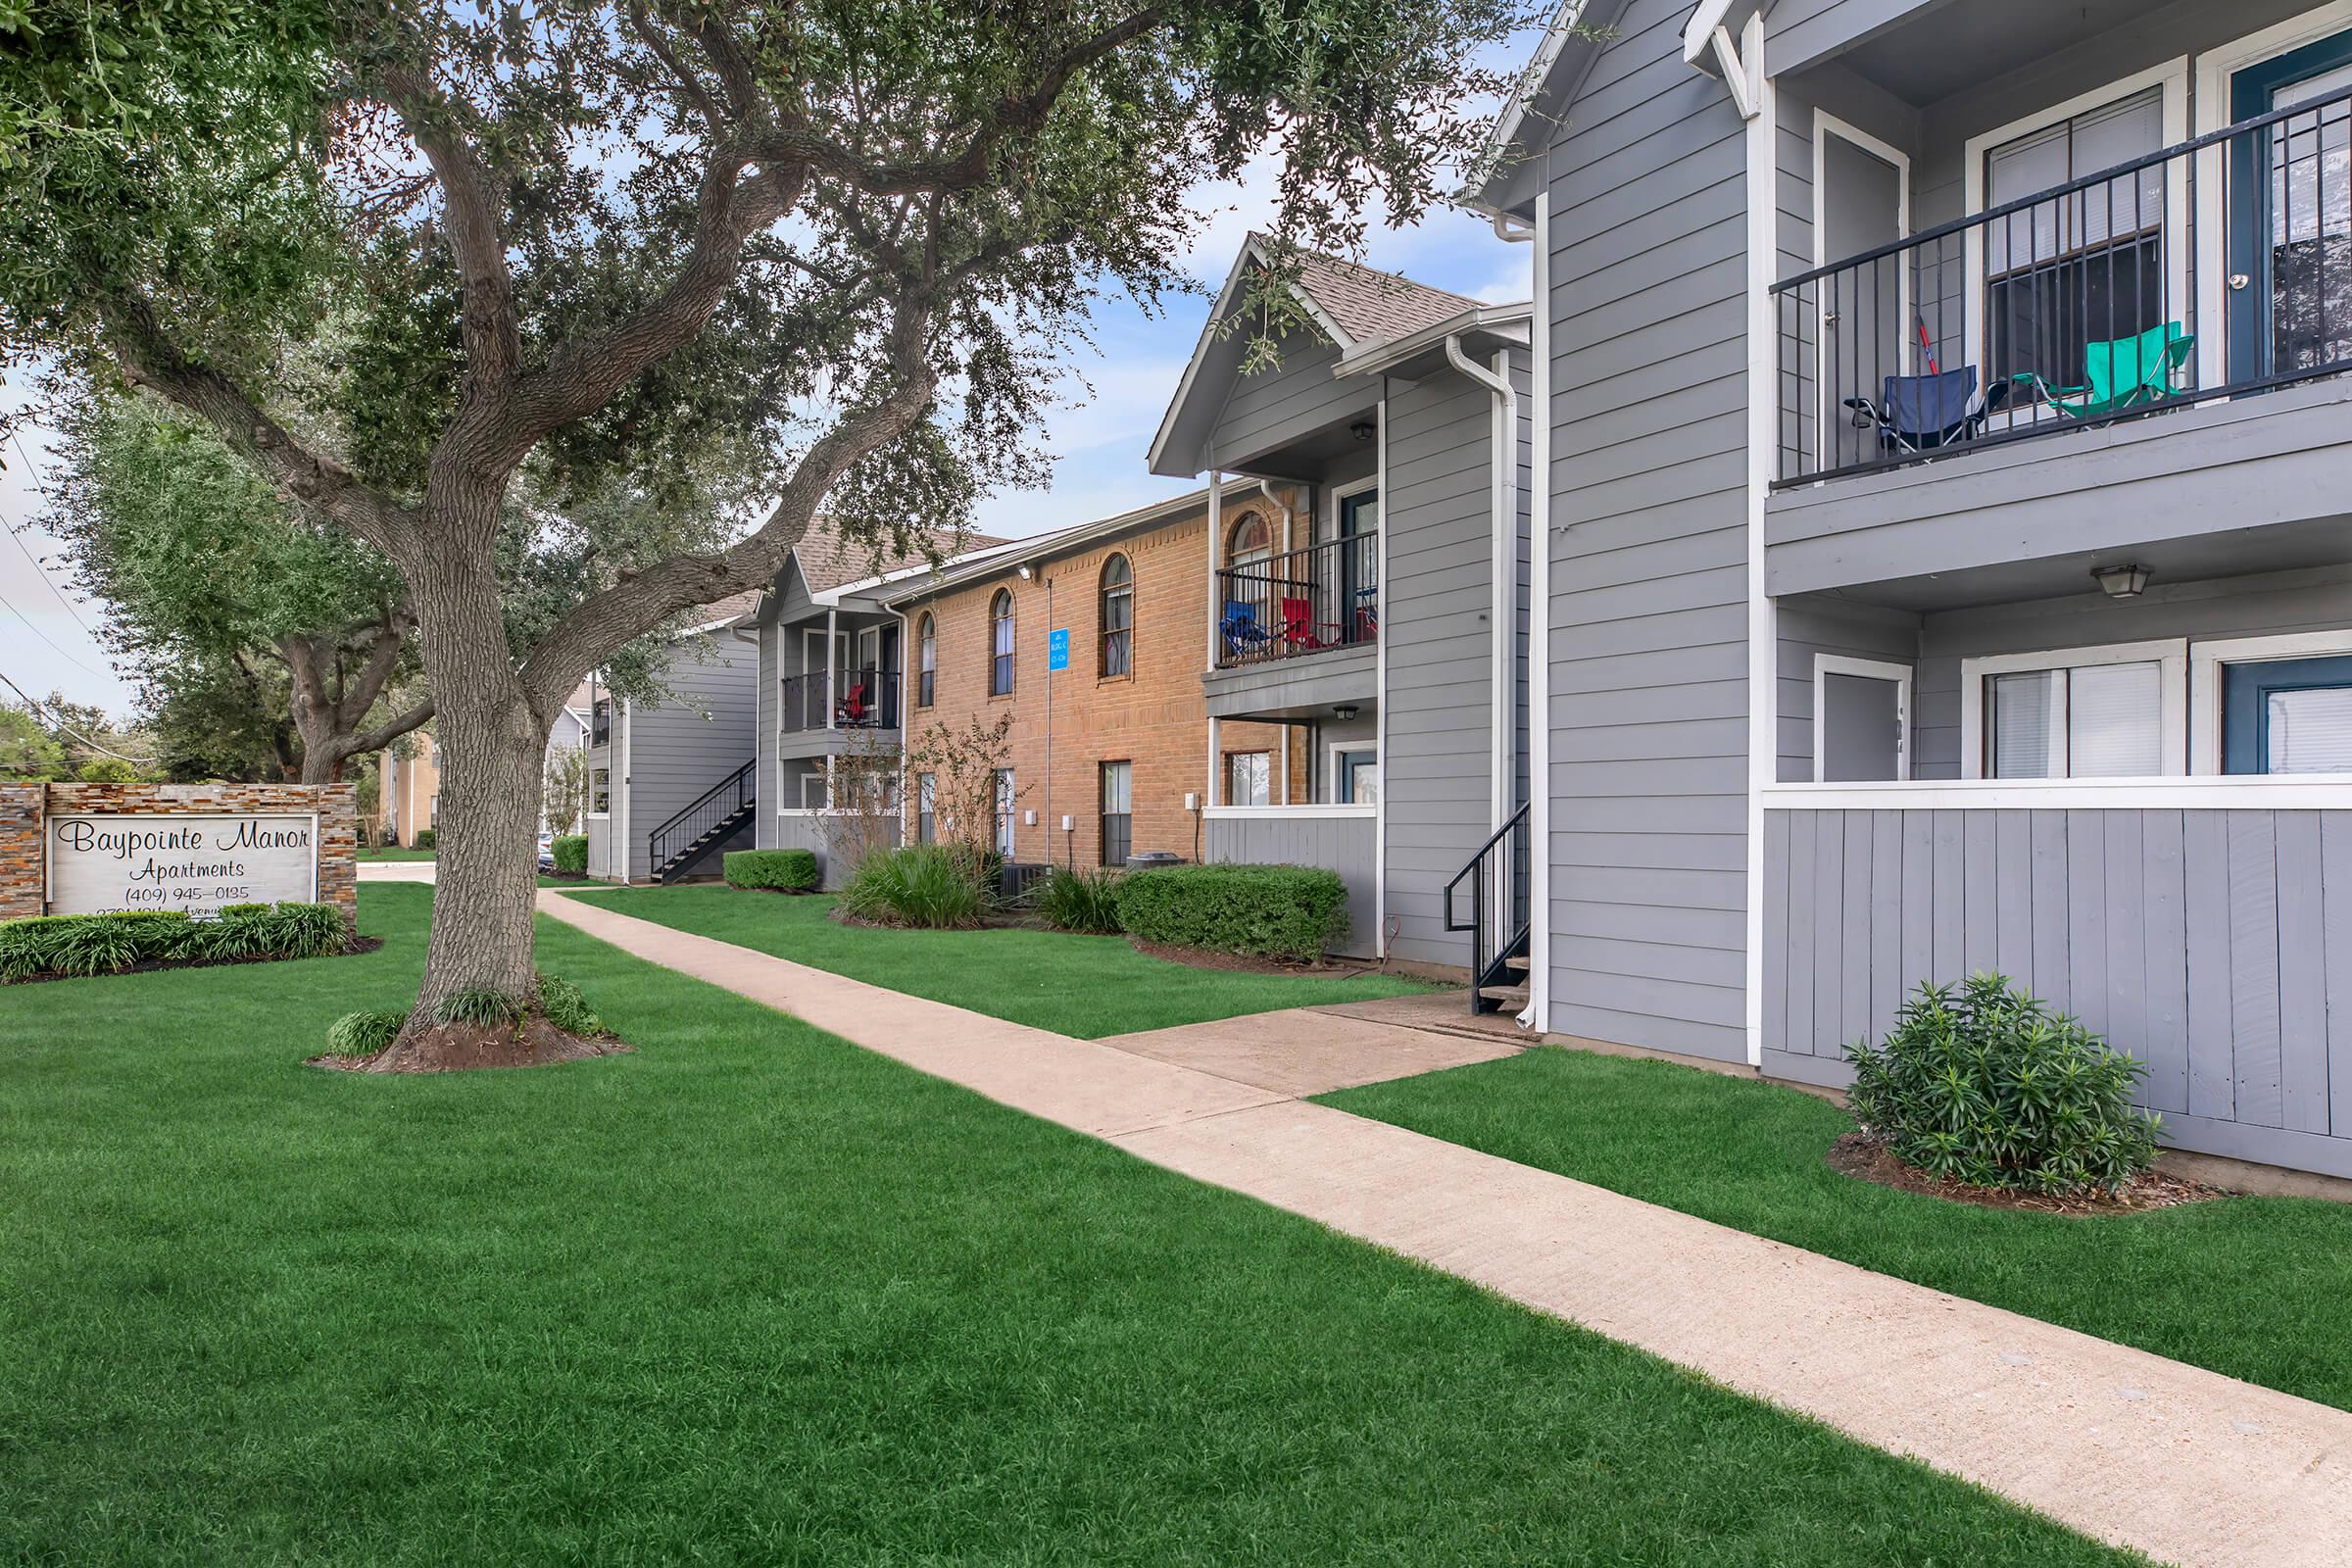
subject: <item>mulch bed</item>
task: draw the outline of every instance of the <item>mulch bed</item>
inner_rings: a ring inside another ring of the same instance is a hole
[[[1203,950],[1155,943],[1130,938],[1130,946],[1140,954],[1172,962],[1202,969],[1334,979],[1353,978],[1373,971],[1367,966],[1337,962],[1301,963],[1291,960]]]
[[[567,1034],[534,1013],[518,1025],[449,1024],[430,1031],[420,1039],[398,1041],[372,1057],[325,1054],[308,1058],[308,1064],[330,1070],[374,1073],[420,1073],[543,1066],[603,1057],[633,1051],[633,1047],[612,1036],[589,1038]]]
[[[274,954],[238,956],[144,960],[90,976],[44,973],[10,982],[9,985],[27,985],[76,979],[107,978],[167,970],[289,961],[294,961]],[[341,953],[317,956],[323,957],[360,956],[380,950],[384,940],[374,937],[359,937]]]
[[[2221,1190],[2152,1172],[2120,1193],[2054,1197],[1972,1185],[1928,1174],[1899,1160],[1880,1138],[1858,1131],[1839,1136],[1827,1154],[1827,1163],[1841,1174],[1899,1190],[1988,1208],[2024,1210],[2079,1217],[2147,1212],[2230,1196]]]

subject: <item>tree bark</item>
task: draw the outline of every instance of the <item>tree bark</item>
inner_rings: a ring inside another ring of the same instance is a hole
[[[551,722],[531,708],[507,646],[494,570],[454,551],[452,560],[419,563],[414,575],[421,653],[437,708],[436,738],[441,756],[434,914],[413,1028],[429,1024],[436,1006],[458,993],[488,991],[516,1000],[533,991],[533,917],[541,764]]]

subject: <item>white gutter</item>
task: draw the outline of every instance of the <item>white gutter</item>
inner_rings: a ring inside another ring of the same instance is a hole
[[[1446,361],[1459,374],[1490,391],[1494,400],[1491,421],[1491,536],[1492,561],[1491,798],[1490,832],[1500,828],[1509,815],[1510,702],[1511,637],[1515,606],[1515,454],[1511,451],[1516,422],[1517,397],[1507,372],[1507,351],[1498,354],[1499,373],[1466,357],[1457,333],[1445,339]]]
[[[1531,302],[1475,306],[1443,320],[1399,337],[1371,341],[1347,353],[1335,363],[1331,373],[1334,380],[1385,371],[1460,334],[1480,329],[1524,343],[1521,332],[1534,314]]]

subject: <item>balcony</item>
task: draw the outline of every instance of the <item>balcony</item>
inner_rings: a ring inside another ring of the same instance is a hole
[[[1776,491],[1942,461],[2001,447],[2217,405],[2352,371],[2352,87],[2338,88],[1790,277],[1771,288],[1778,342],[1779,427]]]
[[[827,731],[897,729],[900,722],[900,675],[894,671],[868,667],[817,672],[784,678],[780,684],[779,730],[786,734]]]
[[[1243,668],[1352,649],[1370,649],[1379,639],[1378,531],[1367,531],[1219,569],[1216,573],[1219,613],[1216,660],[1218,669]]]

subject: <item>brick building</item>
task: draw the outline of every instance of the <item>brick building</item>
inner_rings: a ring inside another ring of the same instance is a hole
[[[429,728],[420,728],[379,753],[379,786],[374,822],[369,825],[373,841],[414,848],[419,831],[436,826],[440,773],[437,744]]]
[[[903,617],[906,676],[906,737],[910,758],[937,725],[956,731],[1009,711],[1010,813],[999,823],[1000,845],[1011,859],[1099,865],[1129,852],[1164,851],[1199,858],[1199,818],[1185,804],[1205,805],[1209,791],[1208,721],[1201,677],[1211,659],[1207,491],[1201,490],[1145,509],[1066,529],[914,579],[886,602]],[[1304,726],[1222,725],[1217,762],[1227,793],[1262,805],[1308,799]],[[1251,510],[1281,515],[1256,486],[1234,486],[1222,498],[1228,529]],[[1067,668],[1049,671],[1052,632],[1068,632]],[[920,777],[911,780],[909,807],[920,809]]]

